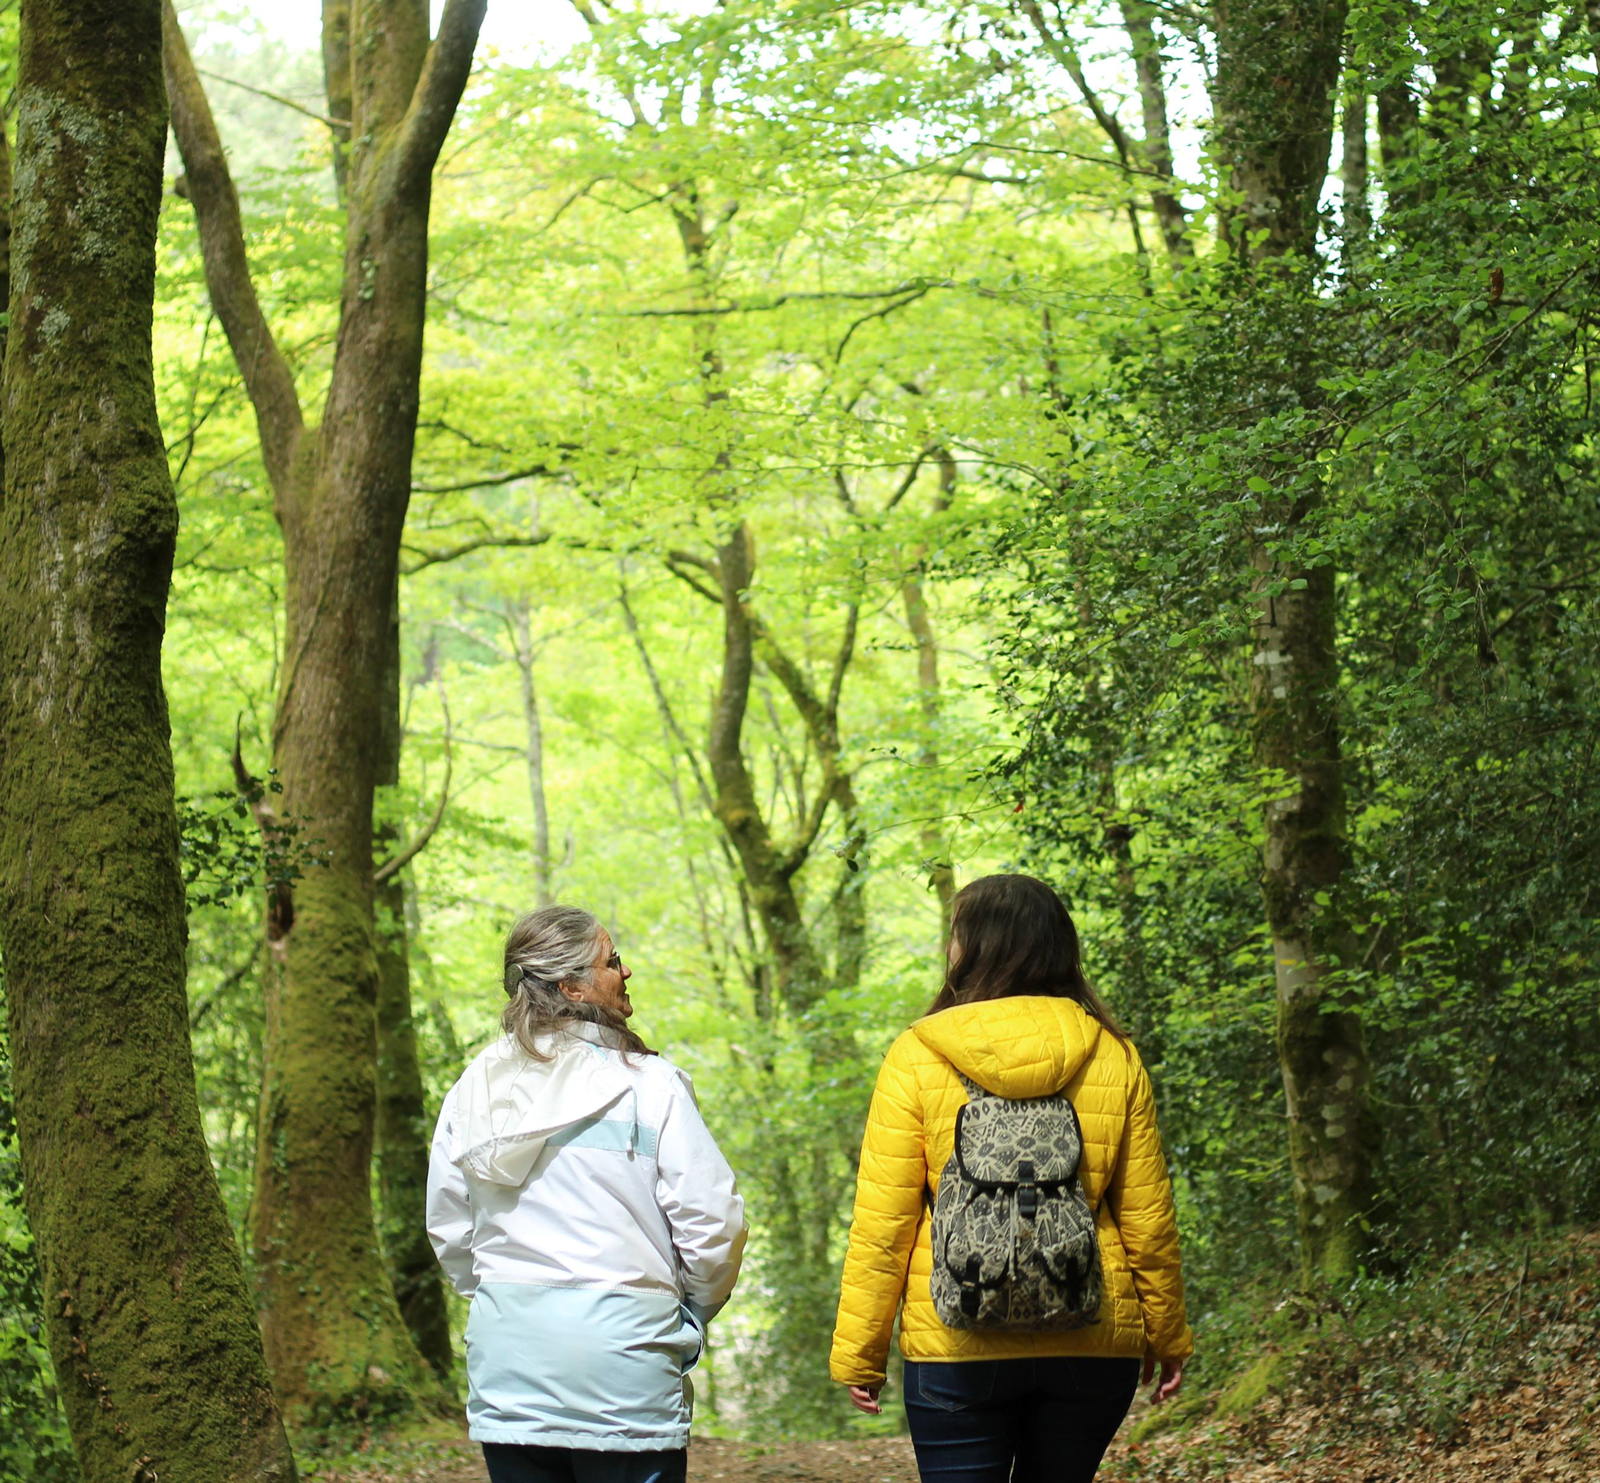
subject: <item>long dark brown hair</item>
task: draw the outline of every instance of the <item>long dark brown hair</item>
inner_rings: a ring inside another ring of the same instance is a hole
[[[956,894],[952,906],[952,948],[944,982],[927,1011],[929,1015],[958,1005],[1023,995],[1070,998],[1125,1044],[1125,1033],[1083,974],[1078,933],[1064,904],[1047,882],[1023,874],[996,874],[975,879]]]

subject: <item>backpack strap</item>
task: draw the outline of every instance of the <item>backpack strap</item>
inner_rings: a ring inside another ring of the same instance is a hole
[[[968,1096],[969,1102],[991,1097],[992,1094],[951,1065]],[[925,1181],[923,1188],[923,1203],[930,1218],[934,1209],[934,1196],[930,1185]]]

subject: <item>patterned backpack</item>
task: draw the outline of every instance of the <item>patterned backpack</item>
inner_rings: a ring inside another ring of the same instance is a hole
[[[1063,1094],[1014,1100],[994,1095],[961,1075],[970,1100],[958,1113],[953,1152],[942,1173],[936,1199],[932,1200],[932,1301],[941,1320],[952,1329],[1075,1329],[1094,1323],[1101,1303],[1102,1275],[1094,1218],[1078,1178],[1083,1138],[1076,1110]]]

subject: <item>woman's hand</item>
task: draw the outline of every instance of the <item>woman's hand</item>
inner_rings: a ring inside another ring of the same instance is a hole
[[[1176,1394],[1181,1386],[1185,1363],[1183,1359],[1160,1361],[1160,1380],[1152,1395],[1152,1403],[1159,1404],[1166,1401]],[[1149,1384],[1154,1376],[1157,1362],[1154,1356],[1147,1353],[1144,1358],[1141,1384]]]
[[[858,1410],[870,1415],[879,1415],[883,1411],[878,1399],[881,1385],[866,1386],[848,1385],[847,1390],[852,1403]]]

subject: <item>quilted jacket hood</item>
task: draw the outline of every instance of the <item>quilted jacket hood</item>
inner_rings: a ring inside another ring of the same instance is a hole
[[[951,1062],[962,1073],[993,1094],[1014,1098],[1031,1098],[1059,1092],[1093,1055],[1104,1028],[1071,999],[1041,996],[1016,996],[956,1006],[917,1021],[912,1028],[917,1038]]]

